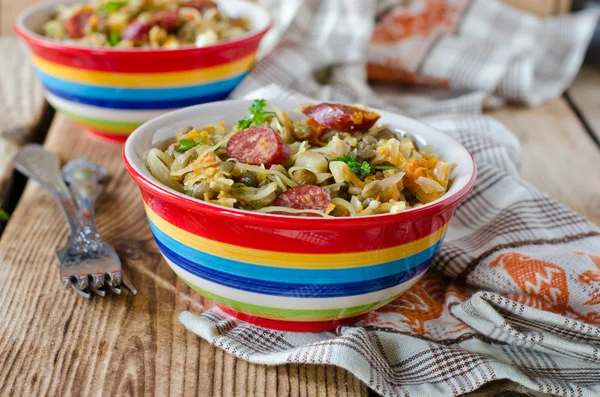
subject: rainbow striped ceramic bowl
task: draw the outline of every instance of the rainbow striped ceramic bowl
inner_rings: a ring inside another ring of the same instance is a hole
[[[78,2],[82,0],[42,3],[26,10],[16,19],[15,30],[29,45],[34,66],[44,87],[48,102],[55,108],[88,130],[106,138],[122,140],[143,123],[172,109],[224,99],[239,83],[254,63],[255,55],[260,41],[270,26],[271,22],[267,12],[255,4],[237,0],[228,0],[219,3],[219,7],[230,15],[244,15],[252,21],[252,28],[250,32],[236,39],[201,48],[191,47],[174,50],[157,50],[88,48],[69,45],[43,37],[37,33],[54,12],[57,5]]]
[[[404,292],[422,276],[440,247],[456,206],[466,197],[474,183],[476,170],[473,158],[465,148],[449,136],[411,119],[381,111],[381,120],[396,129],[410,132],[422,143],[431,143],[444,159],[456,164],[449,192],[440,199],[424,206],[399,213],[351,218],[314,218],[264,214],[232,209],[200,201],[170,189],[158,182],[144,166],[144,155],[149,149],[173,136],[175,129],[190,125],[203,125],[223,120],[229,125],[236,123],[252,101],[225,101],[191,107],[166,114],[141,126],[128,138],[123,151],[126,168],[140,188],[151,229],[158,245],[168,264],[190,287],[216,302],[225,311],[245,321],[270,328],[299,331],[317,331],[331,329],[390,302]],[[270,100],[290,115],[301,102],[289,100]]]

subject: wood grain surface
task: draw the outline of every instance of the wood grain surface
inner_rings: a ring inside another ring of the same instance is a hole
[[[600,143],[600,67],[586,66],[581,70],[568,91],[568,96],[574,105],[578,110],[590,133],[594,135]]]
[[[59,289],[52,251],[64,237],[66,230],[59,211],[49,196],[33,183],[29,184],[0,243],[0,318],[5,319],[0,328],[0,395],[58,395],[67,393],[89,395],[111,394],[125,395],[276,396],[367,396],[366,387],[345,371],[335,368],[296,365],[269,367],[248,364],[212,347],[184,329],[177,320],[177,313],[183,310],[200,311],[204,303],[202,298],[178,280],[160,258],[146,224],[138,192],[123,170],[120,159],[121,145],[101,142],[82,134],[81,130],[58,115],[46,143],[48,148],[59,153],[65,161],[81,156],[90,158],[109,168],[113,177],[99,203],[99,226],[108,242],[114,245],[133,272],[133,281],[141,293],[134,299],[127,295],[88,302]],[[598,222],[597,186],[588,186],[587,181],[594,176],[591,165],[598,164],[599,152],[564,99],[558,99],[536,109],[509,108],[493,113],[519,136],[523,146],[522,169],[525,178],[560,201]],[[470,397],[523,396],[541,396],[504,379],[472,393]],[[578,172],[570,172],[565,166],[565,157]]]
[[[332,367],[300,366],[294,365],[271,367],[249,364],[212,347],[182,326],[176,317],[183,310],[198,312],[203,308],[203,298],[179,280],[162,259],[148,229],[139,192],[124,170],[121,159],[122,145],[94,140],[61,116],[57,116],[45,144],[47,148],[59,154],[64,161],[84,156],[108,168],[112,177],[97,207],[99,229],[104,239],[114,246],[131,271],[133,282],[139,292],[135,298],[127,294],[86,300],[69,291],[61,291],[53,251],[65,238],[67,229],[59,210],[49,195],[34,182],[29,182],[0,242],[0,395],[30,396],[37,395],[56,396],[66,394],[92,396],[141,395],[256,396],[367,396],[367,388],[346,371]]]
[[[135,298],[126,294],[88,301],[59,289],[53,251],[66,237],[66,227],[59,210],[48,195],[33,182],[28,185],[0,242],[0,395],[104,395],[293,396],[368,396],[367,388],[346,371],[333,367],[292,365],[271,367],[249,364],[212,347],[180,325],[176,317],[181,310],[199,311],[209,303],[181,282],[161,259],[146,223],[139,193],[124,171],[120,157],[121,145],[95,141],[62,117],[57,116],[46,142],[48,148],[60,154],[64,161],[85,156],[110,169],[112,177],[98,206],[98,225],[106,240],[115,247],[132,272],[133,282],[140,292]],[[516,133],[522,144],[522,173],[526,180],[600,225],[600,192],[599,179],[600,151],[567,101],[561,98],[535,109],[507,108],[492,114]],[[4,46],[11,45],[11,57],[2,56],[0,63],[0,109],[3,113],[0,125],[0,202],[11,184],[13,172],[10,162],[19,145],[34,138],[43,108],[41,92],[33,76],[22,45],[8,44],[11,39],[0,38],[0,55]],[[600,132],[600,71],[589,68],[582,71],[569,91],[569,97],[582,115],[589,131]],[[501,380],[484,386],[469,397],[541,396],[509,381]],[[0,0],[0,34],[12,34],[14,17],[21,9],[39,0]],[[540,15],[556,14],[568,9],[569,0],[506,0],[529,8]]]
[[[502,379],[487,383],[480,388],[471,393],[463,395],[462,397],[552,397],[552,395],[530,390],[512,381],[506,379]]]
[[[20,146],[24,143],[34,139],[37,131],[36,126],[40,125],[44,107],[44,102],[40,85],[35,77],[33,69],[30,65],[29,58],[25,45],[15,37],[0,37],[0,173],[0,207],[13,204],[8,202],[11,190],[13,186],[13,174],[12,159]]]
[[[503,123],[516,134],[521,144],[521,174],[523,178],[556,200],[570,207],[600,226],[600,162],[600,150],[564,98],[558,98],[536,108],[508,107],[489,114]],[[596,91],[596,95],[600,95],[600,91]]]
[[[346,372],[335,368],[304,366],[267,367],[249,364],[217,350],[183,328],[176,319],[181,310],[200,311],[204,304],[202,298],[179,281],[159,256],[146,224],[138,192],[123,170],[120,158],[121,145],[96,141],[58,115],[46,142],[48,148],[60,154],[65,161],[81,156],[90,158],[108,168],[113,176],[99,204],[99,228],[108,242],[114,245],[133,273],[133,281],[141,293],[135,299],[127,295],[85,301],[74,295],[59,290],[52,250],[65,238],[66,230],[59,211],[49,196],[34,183],[29,184],[0,242],[0,317],[4,320],[0,325],[0,395],[59,395],[68,393],[86,395],[147,395],[254,396],[367,396],[366,387]],[[599,152],[564,99],[558,99],[536,109],[508,108],[492,114],[518,134],[523,146],[523,173],[528,180],[554,197],[598,222],[598,205],[593,202],[594,187],[587,186],[586,181],[593,176],[590,165],[598,164]],[[473,393],[471,397],[514,396],[540,396],[508,381],[500,381]],[[579,171],[569,173],[565,166],[565,158]]]
[[[571,9],[572,0],[502,0],[505,2],[513,6],[523,9],[539,16],[544,17],[566,13]]]
[[[66,228],[59,211],[49,196],[34,183],[29,184],[0,242],[0,317],[4,320],[0,325],[0,395],[58,395],[70,393],[77,395],[183,395],[220,396],[367,396],[366,387],[346,372],[338,368],[294,365],[270,367],[249,364],[212,347],[183,328],[176,319],[181,310],[201,311],[204,300],[176,278],[160,257],[147,226],[137,190],[124,171],[120,158],[121,145],[97,141],[58,115],[46,142],[48,148],[60,154],[65,161],[82,156],[90,158],[108,168],[113,176],[98,206],[98,225],[106,240],[114,246],[132,271],[133,281],[141,292],[136,298],[124,295],[86,301],[73,294],[61,291],[57,283],[53,249],[65,238]],[[570,139],[577,143],[562,150],[578,150],[587,145],[589,150],[585,155],[599,155],[597,149],[584,140],[589,139],[564,101],[560,99],[537,109],[507,109],[493,114],[510,125],[521,137],[524,152],[530,149],[550,174],[556,174],[564,164],[556,161],[554,151]],[[502,396],[511,393],[515,396],[538,396],[511,382],[500,381],[474,393],[472,397]],[[538,161],[524,161],[523,172],[529,180],[548,190],[547,179],[539,178]],[[567,205],[586,209],[585,203],[570,197]],[[546,132],[540,136],[530,134],[533,128]],[[551,195],[564,198],[557,187]],[[546,125],[539,121],[544,118],[551,118]],[[559,120],[554,120],[548,114],[555,114]],[[522,134],[531,135],[529,142]]]
[[[14,34],[13,25],[14,25],[14,21],[17,16],[21,11],[30,6],[35,4],[40,3],[45,0],[0,0],[0,35],[10,35]]]

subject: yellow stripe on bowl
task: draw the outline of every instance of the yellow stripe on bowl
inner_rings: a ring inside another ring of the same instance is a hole
[[[193,70],[163,73],[127,73],[105,72],[71,67],[53,63],[36,56],[32,55],[33,63],[41,70],[50,75],[70,81],[101,86],[118,87],[149,88],[182,86],[223,80],[247,71],[254,64],[255,53],[244,58],[230,63],[207,68]]]
[[[305,268],[324,269],[347,268],[368,266],[395,261],[418,253],[435,244],[444,236],[447,229],[447,224],[437,230],[431,234],[420,239],[394,247],[370,251],[333,254],[294,253],[262,250],[238,246],[204,238],[177,227],[163,219],[145,203],[146,213],[151,222],[166,235],[181,243],[193,248],[212,255],[241,262],[270,266],[288,268]]]

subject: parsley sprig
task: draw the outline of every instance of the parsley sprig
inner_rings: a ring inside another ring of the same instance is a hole
[[[109,42],[111,46],[112,47],[113,47],[119,43],[120,39],[120,37],[119,32],[115,31],[111,31],[109,37]]]
[[[350,169],[353,173],[359,177],[364,177],[372,172],[372,170],[379,170],[398,169],[393,166],[371,166],[368,162],[364,161],[360,162],[354,157],[350,155],[346,154],[338,157],[333,161],[341,161],[347,164]]]
[[[248,115],[242,120],[238,121],[238,129],[240,130],[248,128],[252,125],[256,127],[262,124],[266,118],[270,117],[275,116],[275,112],[266,111],[267,103],[265,99],[255,99],[252,104],[248,111]]]
[[[117,11],[121,8],[126,4],[126,1],[109,1],[99,7],[99,10],[109,14]]]
[[[350,155],[346,154],[336,158],[335,161],[341,161],[347,164],[351,171],[359,177],[367,176],[371,171],[371,167],[368,162],[364,161],[361,163],[354,157]]]
[[[183,153],[192,148],[199,145],[202,145],[203,143],[202,139],[200,138],[198,142],[188,139],[181,139],[179,142],[180,146],[177,149],[178,152]]]
[[[5,222],[9,220],[9,215],[6,211],[1,208],[0,209],[0,221],[1,221]]]

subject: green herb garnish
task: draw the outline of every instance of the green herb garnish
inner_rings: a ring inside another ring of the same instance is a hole
[[[238,121],[238,129],[241,130],[248,128],[252,125],[256,126],[260,126],[267,117],[271,117],[276,115],[275,112],[266,111],[265,109],[267,105],[266,99],[255,99],[252,104],[248,111],[248,115],[242,120]]]
[[[350,155],[343,155],[338,157],[333,161],[341,161],[347,164],[350,169],[353,173],[359,177],[363,177],[369,174],[374,170],[388,170],[397,169],[397,167],[391,166],[370,166],[368,162],[364,161],[360,163],[357,159]]]
[[[9,220],[9,215],[6,211],[1,208],[0,209],[0,221],[1,221],[5,222]]]
[[[371,171],[371,166],[366,161],[360,162],[357,159],[350,155],[343,155],[336,158],[335,161],[341,161],[347,164],[351,171],[359,177],[367,176]]]
[[[112,13],[119,10],[122,7],[127,3],[124,1],[109,1],[99,7],[99,10],[108,13]]]
[[[120,37],[119,32],[115,31],[111,31],[110,33],[109,40],[111,47],[113,47],[118,44],[119,40],[120,42]]]
[[[177,149],[178,152],[183,153],[192,148],[199,145],[202,145],[203,143],[202,139],[200,138],[201,139],[197,142],[189,139],[181,139],[179,142],[180,146]]]

